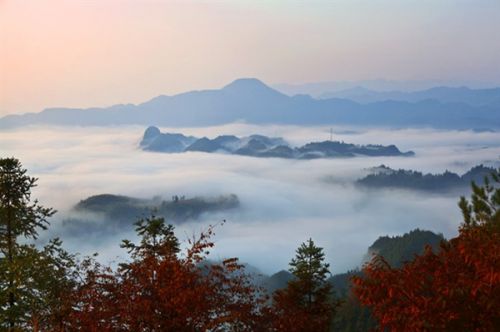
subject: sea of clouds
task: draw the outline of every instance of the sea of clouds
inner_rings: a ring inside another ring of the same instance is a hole
[[[284,137],[292,146],[329,139],[332,131],[334,140],[360,144],[396,144],[401,151],[414,150],[416,157],[364,157],[312,160],[292,160],[191,152],[179,154],[167,154],[141,151],[138,146],[145,128],[136,126],[105,127],[29,127],[0,131],[0,157],[18,157],[31,175],[40,178],[33,194],[43,205],[53,207],[59,211],[51,220],[50,230],[41,234],[41,241],[62,234],[67,249],[85,254],[99,252],[101,259],[107,262],[125,256],[119,245],[121,239],[134,237],[133,228],[119,230],[105,240],[85,234],[64,234],[63,220],[73,215],[71,209],[78,201],[92,195],[106,193],[151,198],[158,195],[168,199],[173,195],[198,196],[215,196],[233,193],[239,196],[241,209],[205,215],[201,219],[175,226],[177,235],[182,241],[225,219],[225,224],[216,228],[216,247],[210,256],[215,259],[236,256],[267,273],[273,273],[286,268],[300,243],[311,238],[324,249],[333,273],[343,272],[359,265],[369,245],[380,236],[402,234],[418,227],[440,233],[447,237],[455,236],[461,219],[457,194],[435,194],[397,190],[364,190],[353,185],[353,181],[367,173],[367,168],[384,164],[391,167],[438,173],[448,170],[461,174],[477,164],[499,165],[500,147],[500,132],[447,131],[428,129],[390,129],[372,128],[269,126],[259,126],[238,123],[216,127],[196,128],[161,128],[163,132],[178,132],[188,135],[214,137],[224,134],[244,135],[257,134]]]

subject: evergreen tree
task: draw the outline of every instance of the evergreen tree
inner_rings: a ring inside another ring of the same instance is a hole
[[[471,184],[472,190],[471,200],[470,202],[464,197],[460,197],[459,206],[463,214],[464,222],[461,227],[464,229],[469,229],[476,226],[485,225],[492,227],[500,227],[500,168],[484,178],[484,182],[483,186],[478,186],[473,180]]]
[[[37,179],[27,175],[20,162],[14,158],[2,158],[0,162],[0,261],[3,269],[0,281],[0,321],[4,321],[9,331],[14,330],[17,322],[22,315],[19,299],[20,286],[19,277],[25,277],[16,275],[20,246],[17,238],[37,239],[39,229],[46,229],[48,225],[47,218],[56,212],[52,209],[41,206],[37,200],[31,200],[31,191],[36,185]]]
[[[331,288],[330,284],[326,282],[326,280],[329,274],[329,264],[324,262],[324,254],[322,248],[315,246],[314,242],[310,238],[306,243],[302,243],[300,247],[296,250],[296,256],[290,263],[290,272],[297,278],[295,282],[292,282],[292,286],[300,286],[303,293],[303,302],[306,307],[311,307],[314,301],[321,297],[323,293],[329,294]]]
[[[295,278],[289,282],[287,288],[277,291],[274,295],[274,306],[276,318],[275,327],[278,331],[328,331],[335,313],[338,303],[334,300],[332,286],[327,280],[329,273],[329,264],[324,262],[325,257],[322,248],[316,246],[310,238],[307,242],[302,244],[296,251],[296,256],[290,263],[290,271]]]
[[[174,233],[174,226],[166,223],[164,217],[157,217],[153,216],[143,219],[141,219],[135,223],[137,235],[141,236],[141,241],[139,245],[137,245],[128,240],[123,240],[121,247],[127,249],[134,259],[138,259],[145,258],[149,256],[160,257],[168,257],[175,256],[179,251],[179,242]]]

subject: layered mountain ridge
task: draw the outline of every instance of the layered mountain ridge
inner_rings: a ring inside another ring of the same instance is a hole
[[[338,94],[331,98],[316,99],[308,95],[289,96],[271,88],[257,79],[238,79],[220,89],[193,91],[170,96],[162,95],[140,104],[122,104],[104,108],[50,108],[38,113],[31,113],[20,115],[9,115],[0,119],[0,129],[37,124],[92,126],[127,125],[147,125],[152,123],[162,126],[205,126],[226,124],[241,121],[254,124],[347,125],[405,127],[425,127],[463,129],[500,129],[500,90],[467,90],[468,97],[458,97],[465,92],[458,89],[435,90],[425,93],[402,97],[398,94],[380,94],[374,97],[359,97],[367,91]]]
[[[258,157],[271,157],[293,159],[309,159],[343,157],[354,157],[358,155],[367,156],[414,156],[413,151],[402,152],[394,145],[382,146],[384,145],[358,145],[335,141],[311,142],[299,147],[291,147],[283,138],[277,137],[269,137],[262,135],[252,135],[240,138],[233,135],[225,135],[210,139],[206,137],[198,138],[177,133],[162,133],[157,127],[151,126],[146,129],[140,145],[143,150],[150,151],[172,153],[177,153],[193,151],[211,153],[222,153]]]

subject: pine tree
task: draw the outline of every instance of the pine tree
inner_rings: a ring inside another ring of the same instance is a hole
[[[31,201],[31,191],[36,185],[37,178],[28,176],[19,161],[14,158],[2,158],[0,162],[0,262],[3,268],[0,278],[0,319],[5,322],[9,331],[14,330],[17,322],[22,315],[19,304],[18,294],[20,290],[18,277],[15,272],[18,268],[18,259],[20,246],[18,242],[19,237],[26,239],[37,239],[39,229],[46,229],[48,225],[47,218],[55,213],[54,209],[42,207],[37,200]]]
[[[141,219],[135,223],[137,234],[142,237],[139,245],[134,244],[128,240],[123,240],[121,247],[127,249],[129,253],[135,259],[139,259],[151,256],[156,258],[165,257],[171,257],[176,255],[179,251],[179,242],[174,233],[174,226],[166,223],[163,217],[157,217],[153,215],[145,219]]]
[[[278,331],[328,331],[330,326],[338,304],[333,297],[332,285],[327,280],[329,273],[329,264],[324,262],[325,258],[322,248],[316,246],[311,238],[307,242],[302,244],[296,251],[296,256],[290,263],[290,271],[295,278],[289,282],[286,289],[277,291],[274,296],[274,305],[276,318],[275,327]]]
[[[296,251],[296,257],[290,262],[290,272],[297,278],[296,282],[292,282],[292,286],[295,284],[300,287],[303,293],[303,302],[306,307],[311,307],[314,301],[318,299],[323,293],[329,293],[331,289],[331,285],[326,282],[326,280],[329,274],[329,264],[324,262],[324,254],[322,248],[315,246],[314,242],[310,238],[307,243],[303,243]]]
[[[463,229],[468,229],[482,225],[487,225],[490,227],[500,227],[500,168],[490,174],[490,177],[485,177],[483,186],[479,186],[474,182],[471,183],[472,191],[471,199],[470,203],[465,197],[460,197],[459,206],[463,214],[464,222],[461,226]]]

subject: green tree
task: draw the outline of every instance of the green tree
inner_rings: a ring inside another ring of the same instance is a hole
[[[14,319],[15,328],[28,329],[35,331],[63,331],[67,317],[72,309],[72,293],[76,286],[79,273],[78,266],[75,261],[75,257],[67,252],[61,247],[62,243],[59,239],[54,239],[41,249],[32,244],[22,244],[17,247],[15,259],[11,265],[5,260],[0,263],[0,269],[10,271],[14,276],[14,283],[16,287],[15,298],[16,298]],[[0,320],[4,318],[0,313]]]
[[[18,274],[21,254],[27,247],[19,245],[18,239],[21,237],[25,239],[37,239],[39,229],[46,229],[48,225],[47,218],[55,213],[54,209],[42,207],[37,200],[31,200],[31,191],[36,185],[36,178],[28,176],[19,161],[14,158],[2,158],[0,162],[0,262],[2,269],[0,284],[0,326],[6,327],[10,331],[16,329],[16,325],[23,315],[21,311],[20,294],[23,289],[20,280],[25,277]]]
[[[122,240],[121,248],[125,248],[134,259],[139,259],[151,256],[155,258],[162,257],[174,257],[179,251],[179,242],[174,233],[174,226],[166,223],[164,217],[156,217],[153,215],[147,218],[138,220],[135,224],[137,234],[142,237],[139,245],[137,245],[128,240]]]
[[[464,197],[460,197],[459,206],[463,214],[464,222],[461,226],[464,229],[469,229],[481,225],[487,225],[495,227],[500,227],[500,168],[490,174],[490,177],[485,177],[483,186],[479,186],[474,182],[471,183],[472,190],[471,201],[468,200]]]
[[[303,300],[306,307],[311,307],[314,301],[331,291],[331,285],[325,281],[330,274],[329,269],[329,264],[324,262],[325,257],[322,248],[315,246],[314,242],[310,238],[306,243],[302,243],[300,247],[296,251],[296,256],[290,263],[290,272],[297,278],[296,282],[292,282],[292,285],[299,285],[303,294]]]
[[[277,291],[274,295],[274,306],[276,318],[275,327],[278,331],[328,331],[335,313],[338,303],[334,298],[333,294],[332,285],[326,280],[330,274],[329,269],[329,264],[324,262],[325,258],[322,248],[316,246],[311,238],[307,242],[302,244],[296,251],[296,256],[290,263],[290,271],[294,277],[288,284],[287,288]]]

